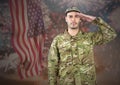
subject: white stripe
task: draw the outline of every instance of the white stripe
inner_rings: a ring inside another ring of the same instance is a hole
[[[30,44],[28,43],[33,42],[33,38],[31,41],[30,39],[30,42],[29,41],[27,36],[27,32],[29,28],[28,20],[27,11],[27,5],[26,0],[24,0],[25,8],[24,7],[25,11],[25,19],[26,31],[25,36],[26,34],[25,39],[25,41],[29,44],[27,44],[30,51],[30,55],[32,55],[27,57],[30,61],[30,57],[31,57],[32,62],[31,60],[30,62],[32,65],[34,58],[34,57]],[[30,71],[30,70],[27,72],[29,76],[31,76]],[[30,69],[32,69],[31,66]],[[33,45],[32,44],[32,46],[33,46]],[[34,49],[33,48],[33,50],[34,50]]]
[[[20,33],[19,37],[20,35],[19,39],[20,45],[22,49],[24,52],[23,53],[25,52],[25,53],[28,53],[26,52],[25,51],[26,50],[27,51],[27,49],[25,48],[22,35],[23,35],[24,30],[22,22],[23,22],[22,17],[22,3],[20,2],[18,2],[19,15],[18,17],[19,21],[20,29]],[[26,58],[25,54],[21,56],[23,60],[24,62]],[[18,0],[20,1],[22,0]],[[28,56],[28,55],[27,54],[27,56]]]
[[[12,12],[13,16],[14,22],[14,31],[13,42],[16,49],[19,49],[19,47],[17,43],[17,40],[18,28],[16,16],[18,16],[16,13],[16,6],[14,0],[12,0],[12,5],[11,3],[12,9],[13,14]],[[22,51],[20,49],[19,51],[21,55],[24,55]],[[23,70],[22,72],[24,72]],[[24,75],[23,74],[23,76],[24,76]]]
[[[15,33],[14,31],[13,41],[16,48],[18,49],[20,48],[17,43],[17,38],[18,30],[18,26],[16,16],[19,16],[17,15],[16,14],[16,9],[15,11],[16,6],[15,8],[15,4],[14,0],[11,2],[13,3],[12,6],[13,4],[12,8],[13,12],[14,16],[13,14],[14,24],[15,29],[14,27],[14,29]],[[20,54],[22,54],[24,57],[24,53],[20,50],[19,49]],[[14,9],[14,10],[13,11],[13,9]]]

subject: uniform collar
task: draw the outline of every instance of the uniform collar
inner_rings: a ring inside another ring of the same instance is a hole
[[[81,31],[80,30],[76,36],[71,36],[66,29],[64,32],[65,38],[70,39],[76,38],[77,39],[81,37],[84,33]]]

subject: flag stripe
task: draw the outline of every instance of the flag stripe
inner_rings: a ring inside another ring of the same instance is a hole
[[[23,37],[23,42],[25,46],[28,56],[26,56],[27,61],[31,62],[29,61],[33,60],[31,59],[31,55],[30,52],[31,54],[30,49],[28,45],[30,45],[26,43],[29,43],[27,39],[27,35],[26,37],[27,33],[27,27],[25,21],[25,15],[24,17],[25,13],[24,15],[25,11],[24,13],[25,9],[25,6],[24,5],[26,4],[25,0],[23,0],[21,1],[22,15],[22,19],[24,31],[24,33],[22,37]],[[28,77],[29,75],[30,77],[30,73],[26,71],[25,75]],[[27,17],[27,16],[26,15],[26,17]],[[26,67],[26,69],[27,69],[27,68]],[[24,74],[23,73],[23,75],[24,75]]]
[[[19,3],[17,1],[15,1],[16,2],[16,9],[17,9],[16,13],[18,16],[16,16],[16,18],[18,21],[17,23],[18,23],[18,31],[19,33],[18,34],[17,42],[16,43],[21,47],[19,48],[20,50],[23,51],[23,55],[22,56],[20,56],[20,59],[21,59],[21,64],[23,64],[26,60],[25,59],[26,59],[26,57],[27,56],[24,50],[25,48],[22,47],[22,45],[25,45],[25,44],[23,44],[23,42],[22,42],[23,40],[21,38],[22,37],[22,33],[24,32],[22,30],[23,30],[23,28],[20,28],[20,25],[19,24],[20,24],[20,21],[23,21],[23,20],[21,20],[21,18],[18,18],[22,16],[18,14],[20,14],[20,10],[23,10],[23,9],[21,9],[22,6],[21,2],[19,1]],[[28,75],[26,75],[28,77]],[[20,6],[18,7],[18,6]],[[18,16],[20,16],[18,17]]]
[[[21,55],[20,51],[18,51],[18,48],[17,50],[14,42],[15,38],[14,40],[15,34],[16,33],[17,33],[15,30],[15,21],[16,23],[15,16],[15,12],[14,14],[15,10],[15,7],[16,9],[14,1],[10,0],[9,1],[10,5],[9,3],[10,7],[11,14],[12,22],[12,44],[14,45],[12,45],[14,49],[18,54],[20,57]]]
[[[26,33],[25,38],[26,38],[26,42],[29,43],[27,44],[28,46],[27,48],[30,48],[28,50],[29,51],[29,54],[30,56],[27,57],[27,59],[30,59],[28,60],[28,67],[26,68],[27,71],[26,71],[26,74],[25,74],[26,76],[33,76],[33,73],[29,70],[31,68],[29,67],[31,64],[30,63],[33,62],[34,59],[33,57],[34,55],[33,55],[33,50],[31,49],[32,45],[31,45],[31,41],[29,39],[27,39],[26,35],[27,36],[27,33]],[[22,7],[24,7],[24,4],[26,6],[26,4],[24,0],[24,3],[22,2],[22,4],[23,6]],[[27,21],[27,17],[25,17]],[[23,14],[26,15],[27,13]],[[24,8],[22,8],[24,10]],[[27,30],[26,31],[27,32]],[[26,11],[26,10],[25,10]],[[24,20],[23,20],[24,21]],[[26,23],[27,24],[27,23]],[[27,26],[28,27],[28,26]],[[25,28],[25,27],[24,27]],[[24,75],[24,74],[23,74]]]
[[[27,56],[23,48],[22,47],[23,42],[22,41],[23,29],[20,28],[20,19],[22,21],[20,17],[21,17],[20,14],[20,8],[22,8],[17,6],[20,6],[21,2],[18,3],[17,0],[15,1],[16,7],[16,18],[17,22],[16,23],[18,27],[17,26],[18,31],[18,35],[16,36],[17,38],[17,42],[16,43],[18,44],[19,48],[23,53],[22,52],[23,55],[21,57],[21,62],[19,63],[23,63],[25,60],[25,56]]]
[[[31,73],[31,75],[33,75],[32,70],[35,60],[36,56],[34,51],[36,50],[32,50],[35,48],[33,48],[34,44],[33,43],[35,42],[31,42],[34,40],[30,39],[29,38],[30,47],[31,45],[31,50],[33,54],[34,59],[33,57],[32,60],[32,62],[29,69],[30,69]]]
[[[30,23],[28,23],[27,9],[27,5],[28,5],[26,1],[30,1],[28,0],[9,0],[10,4],[10,9],[12,20],[12,33],[13,31],[12,40],[13,46],[15,50],[18,54],[20,58],[20,64],[18,68],[18,74],[19,74],[21,78],[27,78],[25,77],[35,76],[40,74],[41,66],[43,66],[39,64],[41,64],[41,58],[42,60],[41,56],[42,56],[41,50],[43,39],[41,38],[40,40],[41,35],[35,36],[31,35],[34,37],[28,37],[28,35],[27,34],[30,27],[29,26]]]
[[[19,27],[19,19],[18,16],[21,16],[19,15],[19,10],[17,6],[18,6],[18,4],[17,1],[14,1],[14,0],[12,2],[15,5],[12,8],[13,9],[13,14],[15,15],[13,17],[15,19],[15,21],[13,25],[15,25],[14,27],[16,27],[13,29],[13,33],[14,33],[13,37],[12,37],[13,43],[14,45],[13,45],[17,51],[18,50],[17,52],[20,52],[20,55],[19,56],[20,56],[20,60],[21,62],[20,63],[22,63],[23,62],[23,58],[26,58],[24,57],[25,55],[24,55],[25,53],[22,52],[23,51],[20,46],[19,40],[18,40],[20,36],[20,32],[21,32],[20,27]],[[23,56],[23,58],[22,57]],[[18,49],[19,49],[19,50]]]

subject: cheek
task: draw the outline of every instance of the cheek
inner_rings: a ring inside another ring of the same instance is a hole
[[[82,23],[81,22],[81,20],[78,20],[78,24]]]
[[[71,23],[70,20],[66,19],[66,23],[68,24]]]
[[[75,20],[78,22],[81,22],[81,19],[79,18]]]
[[[65,19],[67,23],[68,22],[71,21],[67,18]]]
[[[66,17],[65,16],[65,21],[68,22],[68,18]]]

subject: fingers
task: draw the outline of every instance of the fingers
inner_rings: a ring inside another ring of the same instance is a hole
[[[88,15],[81,13],[79,13],[79,16],[82,17],[86,17]]]
[[[86,21],[91,22],[96,18],[95,16],[87,15],[83,13],[79,13],[80,18]]]
[[[88,21],[88,17],[86,17],[86,15],[82,13],[79,13],[80,19],[83,21]]]

